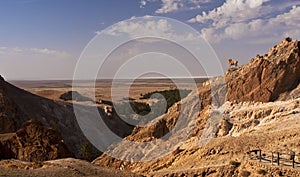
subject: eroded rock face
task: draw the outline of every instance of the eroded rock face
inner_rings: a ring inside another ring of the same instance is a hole
[[[27,161],[35,162],[55,159],[69,157],[73,157],[73,154],[69,150],[66,145],[65,145],[61,136],[58,132],[53,129],[44,127],[40,122],[34,120],[30,120],[23,125],[21,129],[14,133],[2,134],[0,136],[0,159],[10,159],[12,158]]]
[[[227,82],[227,100],[230,101],[259,101],[263,102],[274,101],[278,98],[280,94],[291,90],[297,87],[299,83],[300,77],[300,49],[299,51],[300,44],[297,40],[293,40],[290,38],[286,38],[272,48],[271,48],[269,52],[263,56],[258,56],[250,61],[251,62],[235,70],[230,70],[227,72],[225,77]]]

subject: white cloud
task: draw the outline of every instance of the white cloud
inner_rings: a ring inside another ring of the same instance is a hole
[[[0,53],[3,54],[7,54],[11,55],[16,54],[23,54],[40,55],[56,57],[66,58],[72,56],[68,53],[63,51],[53,50],[46,48],[28,48],[12,47],[14,48],[6,47],[0,47]]]
[[[147,3],[147,1],[145,0],[141,0],[140,3],[140,8],[143,8]]]
[[[211,0],[172,0],[141,0],[140,3],[140,7],[143,8],[148,4],[146,3],[155,2],[160,2],[161,4],[160,8],[155,11],[156,14],[162,14],[174,12],[188,10],[193,10],[198,9],[201,7],[200,4],[210,2]]]
[[[300,19],[298,18],[300,15],[300,5],[299,7],[295,6],[293,6],[291,10],[288,12],[283,14],[279,14],[277,17],[270,20],[270,24],[275,24],[284,23],[289,26],[292,25],[292,26],[297,24],[298,22],[299,24]]]
[[[18,47],[14,47],[13,49],[12,47],[12,51],[17,53],[21,52],[25,50],[28,50],[26,49],[22,49]],[[9,49],[9,48],[8,47],[8,49]]]
[[[215,27],[216,28],[220,28],[225,27],[227,23],[236,22],[240,22],[251,19],[256,18],[267,12],[266,11],[262,9],[263,3],[271,0],[227,0],[223,5],[212,10],[207,13],[203,11],[201,15],[198,15],[194,18],[190,19],[189,22],[193,23],[197,22],[201,23],[205,23],[209,21],[213,21],[211,25]]]
[[[133,17],[128,21],[124,21],[120,22],[109,29],[105,31],[98,31],[97,30],[96,34],[101,34],[104,32],[104,34],[112,36],[120,36],[125,35],[132,39],[136,38],[153,37],[159,37],[163,36],[166,39],[183,42],[184,41],[189,42],[194,41],[201,36],[195,36],[195,34],[190,31],[189,32],[178,30],[178,25],[185,25],[176,23],[172,25],[167,19],[162,18],[158,19],[152,16],[146,15],[148,16],[141,17],[139,18]]]
[[[8,47],[0,47],[0,55],[4,53],[5,53],[5,52],[7,48]]]
[[[179,2],[172,0],[162,0],[163,5],[162,6],[161,8],[156,10],[155,13],[160,14],[167,13],[171,12],[176,11],[181,7],[183,6],[183,4]]]
[[[272,8],[264,3],[270,0],[227,0],[223,5],[208,12],[202,12],[202,14],[190,19],[189,22],[194,23],[200,23],[207,26],[201,29],[201,34],[208,40],[213,43],[218,43],[223,40],[228,39],[232,39],[237,40],[242,39],[249,42],[254,43],[255,40],[260,39],[258,41],[262,42],[261,39],[272,38],[275,40],[279,40],[284,37],[289,36],[296,38],[300,38],[300,23],[299,19],[300,13],[300,7],[295,6],[291,7],[286,13],[276,12],[277,8],[276,7]],[[291,5],[290,1],[280,5],[284,6]]]
[[[140,0],[140,8],[144,8],[147,4],[152,2],[156,2],[159,0]]]
[[[53,50],[45,48],[30,48],[29,50],[33,52],[38,54],[49,55],[60,57],[68,57],[71,55],[67,53],[68,52]]]
[[[134,38],[142,36],[158,36],[162,34],[170,35],[172,30],[171,25],[165,19],[161,19],[157,21],[156,20],[152,20],[148,19],[151,18],[148,16],[144,18],[146,20],[134,22],[135,21],[123,21],[114,26],[105,33],[111,35],[115,36],[123,34],[127,34],[131,37]],[[101,32],[97,32],[98,34]],[[134,19],[136,18],[131,18]]]

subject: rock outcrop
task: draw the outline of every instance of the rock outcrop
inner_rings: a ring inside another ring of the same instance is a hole
[[[227,82],[227,101],[233,101],[235,100],[240,102],[245,101],[253,101],[262,102],[275,101],[279,96],[281,94],[296,88],[299,83],[300,77],[300,51],[299,49],[300,45],[299,41],[286,38],[276,45],[269,50],[268,54],[261,56],[256,56],[256,58],[252,59],[251,62],[237,69],[233,70],[228,70],[225,77]]]
[[[43,126],[40,122],[33,120],[25,122],[21,129],[14,133],[2,134],[0,136],[0,159],[19,159],[19,160],[35,162],[55,159],[69,157],[73,157],[73,154],[69,150],[66,145],[65,145],[61,136],[58,132],[51,128],[47,128]]]

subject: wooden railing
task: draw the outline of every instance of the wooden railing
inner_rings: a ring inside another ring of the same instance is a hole
[[[258,160],[261,162],[268,162],[272,164],[272,165],[275,164],[279,166],[281,165],[284,166],[290,166],[294,168],[299,168],[300,166],[300,162],[295,160],[300,160],[300,154],[295,154],[294,152],[288,153],[278,152],[259,149],[255,149],[248,152],[247,153],[250,157],[250,159],[254,160]]]

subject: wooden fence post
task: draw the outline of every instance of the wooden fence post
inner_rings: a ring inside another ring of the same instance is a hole
[[[277,164],[279,167],[280,163],[280,154],[281,153],[277,152]]]
[[[292,165],[294,169],[295,167],[295,161],[293,157],[292,161]]]
[[[261,156],[261,148],[259,151],[259,161],[261,162],[262,157]]]
[[[292,167],[295,168],[295,153],[292,153],[291,157],[292,155]]]
[[[272,154],[271,165],[273,165],[274,156],[273,155],[273,151],[271,152]]]
[[[276,162],[278,167],[279,165],[280,167],[280,153],[279,151],[275,152],[271,151],[266,151],[268,152],[267,155],[265,154],[264,153],[262,157],[262,150],[260,149],[256,149],[258,150],[249,151],[249,154],[248,152],[246,153],[251,155],[250,156],[252,159],[251,153],[255,152],[255,159],[258,158],[259,158],[259,162],[262,162],[263,158],[263,156],[265,156],[265,160],[268,161],[270,160],[272,166],[273,164],[274,166],[274,162]],[[294,152],[290,153],[282,153],[282,155],[290,155],[290,157],[291,158],[287,159],[283,157],[283,161],[284,160],[283,165],[285,164],[284,162],[289,162],[293,163],[292,164],[292,168],[297,168],[298,166],[297,167],[298,160],[296,163],[296,153]],[[271,161],[269,158],[269,152],[271,152]],[[275,153],[276,155],[277,153],[277,159],[276,157]]]

